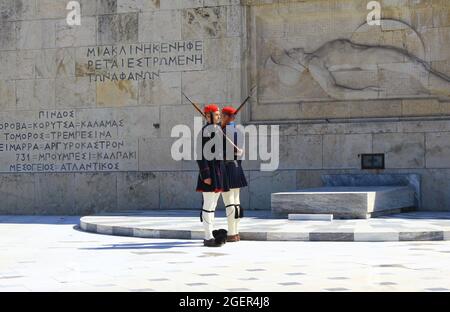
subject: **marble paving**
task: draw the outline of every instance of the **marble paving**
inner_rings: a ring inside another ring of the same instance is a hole
[[[419,241],[450,240],[450,212],[411,212],[364,220],[363,219],[323,221],[314,221],[292,220],[272,216],[271,211],[246,211],[246,216],[241,220],[240,231],[242,240],[265,241]],[[130,236],[148,238],[199,239],[203,239],[203,228],[199,218],[199,211],[193,210],[154,210],[152,211],[136,211],[81,217],[80,222],[81,229],[90,232],[123,236]],[[216,215],[216,228],[227,228],[224,210],[217,210]]]
[[[273,242],[243,241],[236,243],[227,243],[224,247],[212,249],[203,247],[201,241],[178,239],[152,239],[93,234],[77,230],[79,217],[15,217],[0,217],[0,292],[21,291],[51,291],[64,292],[68,291],[113,292],[192,291],[196,292],[215,291],[317,291],[326,292],[359,291],[403,291],[448,292],[450,288],[450,266],[450,242],[445,241],[423,242],[381,242],[377,243],[359,242],[350,243],[340,242]]]

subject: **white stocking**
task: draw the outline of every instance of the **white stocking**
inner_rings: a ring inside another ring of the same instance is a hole
[[[228,235],[235,235],[235,212],[234,195],[232,191],[231,190],[228,192],[222,193],[222,197],[224,204],[226,208],[226,212],[228,228]]]
[[[239,213],[239,208],[240,207],[235,205],[239,205],[239,189],[232,189],[228,192],[224,193],[222,193],[222,197],[225,205],[226,207],[226,211],[228,227],[228,235],[235,235],[239,233],[238,231],[238,227],[239,219],[235,218],[236,209],[238,210],[237,213]]]
[[[240,216],[241,211],[240,202],[240,189],[233,189],[234,197],[235,198],[234,200],[236,205],[240,205],[238,207],[238,212]],[[235,220],[235,230],[236,234],[239,234],[239,226],[240,218],[239,218]]]
[[[212,233],[214,226],[215,211],[219,197],[220,197],[220,193],[208,192],[203,192],[203,206],[202,215],[203,223],[205,234],[205,239],[208,240],[215,238]]]

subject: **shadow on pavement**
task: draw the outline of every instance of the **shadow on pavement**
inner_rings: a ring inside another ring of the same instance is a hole
[[[174,242],[160,242],[138,243],[133,243],[115,244],[107,245],[103,247],[79,248],[81,250],[113,250],[136,249],[159,249],[157,250],[166,249],[184,247],[194,247],[199,246],[199,242],[172,241]]]
[[[9,215],[0,215],[0,224],[37,224],[58,225],[62,225],[79,224],[80,216],[43,216]]]

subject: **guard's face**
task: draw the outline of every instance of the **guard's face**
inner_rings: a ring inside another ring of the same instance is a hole
[[[222,123],[226,125],[227,125],[234,121],[235,119],[234,115],[222,114]]]
[[[221,115],[219,111],[215,112],[213,114],[213,122],[214,124],[218,124],[219,123],[221,119]]]
[[[219,111],[212,113],[206,113],[206,118],[208,123],[211,123],[211,117],[212,115],[213,123],[216,124],[220,123],[221,119],[221,116]]]

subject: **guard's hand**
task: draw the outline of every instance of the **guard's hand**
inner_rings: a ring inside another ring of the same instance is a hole
[[[212,179],[210,178],[206,179],[203,181],[203,182],[208,185],[211,185],[212,183]]]
[[[236,156],[240,157],[243,156],[244,152],[244,150],[242,149],[237,148],[236,151]]]

